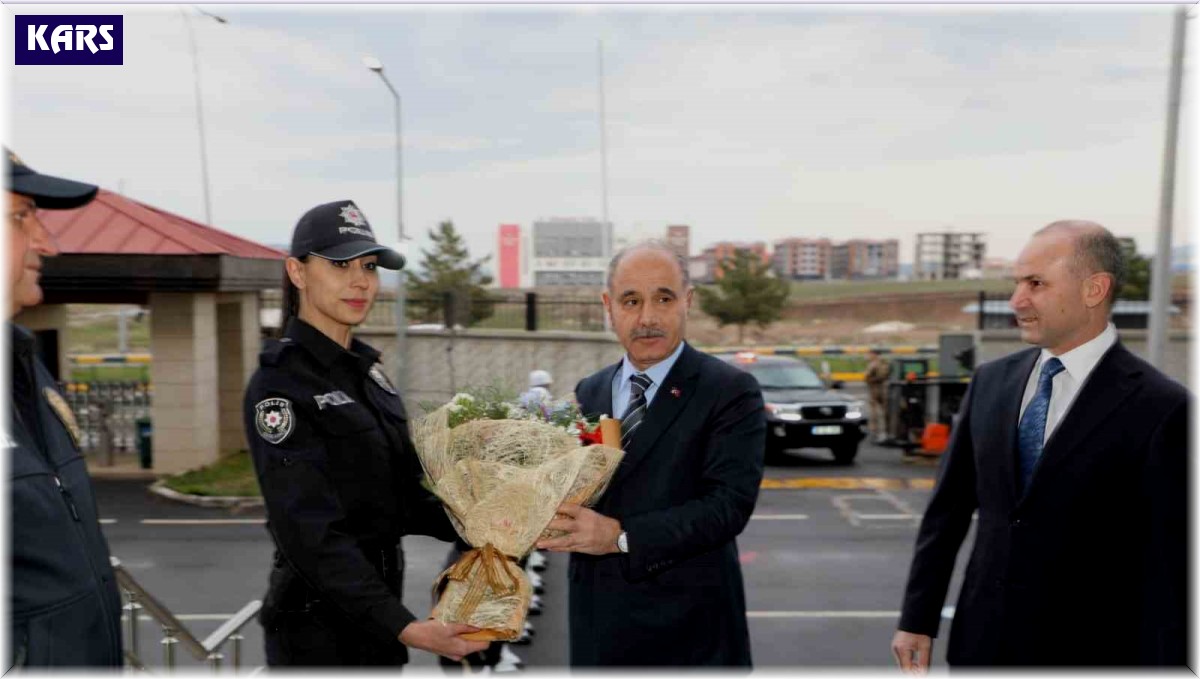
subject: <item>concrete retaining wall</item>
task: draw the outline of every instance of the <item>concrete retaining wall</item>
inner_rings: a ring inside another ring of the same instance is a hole
[[[421,413],[420,402],[444,402],[466,387],[480,387],[495,384],[521,392],[526,388],[529,371],[536,369],[548,370],[555,380],[551,391],[557,398],[571,395],[578,380],[620,359],[623,350],[612,334],[557,331],[536,332],[495,330],[461,330],[452,334],[439,330],[408,330],[408,384],[403,391],[410,413]],[[394,330],[359,328],[356,336],[387,354],[394,350]]]

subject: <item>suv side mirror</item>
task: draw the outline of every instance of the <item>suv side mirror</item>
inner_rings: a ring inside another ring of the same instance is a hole
[[[842,389],[844,385],[844,382],[840,380],[835,380],[830,383],[830,388],[836,390]]]

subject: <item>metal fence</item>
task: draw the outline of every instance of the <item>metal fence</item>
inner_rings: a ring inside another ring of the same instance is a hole
[[[138,442],[137,419],[150,417],[152,390],[148,382],[120,381],[116,382],[68,382],[60,385],[72,410],[81,431],[80,446],[83,452],[102,464],[113,465],[113,455],[136,452]]]
[[[409,297],[406,301],[409,325],[434,329],[452,327],[482,329],[602,331],[606,329],[605,312],[598,295],[549,295],[533,292],[489,290],[482,296],[448,293],[432,297]],[[391,291],[382,291],[362,324],[366,328],[392,328],[396,327],[394,295]],[[277,319],[281,300],[278,291],[265,291],[259,300],[264,319]]]

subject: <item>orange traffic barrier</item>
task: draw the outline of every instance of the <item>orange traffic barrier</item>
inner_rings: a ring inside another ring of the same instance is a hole
[[[922,452],[926,454],[940,454],[944,452],[948,444],[950,428],[948,424],[934,423],[930,423],[924,427],[921,439]]]

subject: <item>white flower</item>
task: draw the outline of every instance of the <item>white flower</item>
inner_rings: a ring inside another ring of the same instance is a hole
[[[461,393],[456,393],[452,400],[453,402],[458,404],[463,405],[471,403],[475,401],[474,397],[467,393],[459,392]]]
[[[601,414],[599,418],[600,421],[611,419],[607,414]]]
[[[463,409],[462,406],[455,403],[450,403],[447,408],[450,413],[458,413]]]

